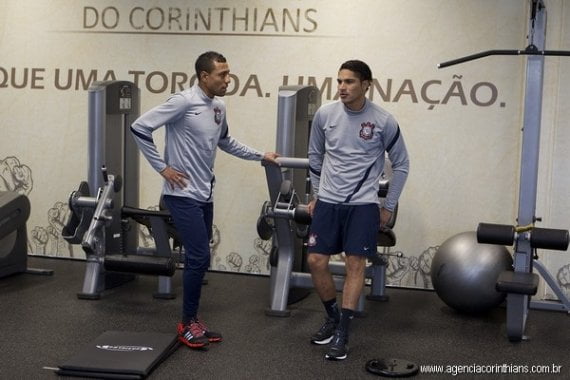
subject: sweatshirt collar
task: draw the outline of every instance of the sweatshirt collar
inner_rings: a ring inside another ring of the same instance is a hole
[[[345,105],[343,103],[343,106],[346,112],[350,114],[354,114],[355,115],[360,114],[366,111],[369,106],[369,101],[366,97],[365,100],[363,107],[359,110],[355,111],[349,108]]]
[[[199,86],[197,82],[194,86],[196,89],[196,90],[202,99],[207,102],[211,102],[216,98],[211,98],[208,96],[206,94],[200,86]]]

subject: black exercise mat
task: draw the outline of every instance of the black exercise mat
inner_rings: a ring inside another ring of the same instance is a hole
[[[141,332],[107,331],[90,343],[59,367],[57,373],[60,375],[104,378],[109,379],[144,379],[159,363],[165,359],[178,347],[176,334]]]

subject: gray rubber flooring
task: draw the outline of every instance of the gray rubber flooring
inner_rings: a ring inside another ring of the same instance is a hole
[[[458,314],[442,303],[434,292],[405,289],[387,289],[391,299],[387,303],[366,302],[366,317],[355,319],[352,324],[349,358],[341,362],[324,361],[324,348],[309,344],[310,336],[323,320],[322,307],[314,291],[302,301],[291,306],[291,316],[287,318],[267,317],[264,312],[269,300],[269,277],[211,272],[207,274],[208,284],[203,287],[201,315],[211,328],[223,332],[224,342],[210,346],[208,351],[196,351],[182,346],[150,374],[149,379],[372,379],[378,377],[365,371],[365,362],[378,358],[403,358],[422,366],[441,366],[449,371],[462,369],[465,373],[454,376],[450,373],[438,374],[418,373],[417,379],[459,378],[464,379],[570,379],[570,322],[567,314],[536,310],[530,311],[526,331],[532,340],[515,344],[508,341],[505,331],[505,309],[500,307],[483,316],[474,317]],[[99,335],[109,330],[164,332],[174,332],[180,314],[181,298],[173,300],[156,300],[151,296],[156,289],[156,278],[141,275],[134,281],[106,292],[100,301],[77,300],[76,293],[81,289],[84,271],[84,262],[32,257],[29,266],[53,269],[55,273],[50,277],[22,274],[0,279],[0,379],[56,379],[54,372],[43,367],[57,367]],[[181,273],[176,273],[173,282],[174,291],[181,295]],[[532,374],[535,364],[543,371],[560,369],[560,374]],[[496,374],[499,367],[512,374]],[[496,372],[492,374],[472,374],[476,371]]]

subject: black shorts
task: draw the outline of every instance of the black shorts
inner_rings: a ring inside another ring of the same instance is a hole
[[[376,254],[376,246],[380,220],[379,208],[377,204],[349,205],[328,203],[317,200],[314,211],[307,242],[307,252],[333,255],[343,252],[347,254],[363,255],[367,256]]]

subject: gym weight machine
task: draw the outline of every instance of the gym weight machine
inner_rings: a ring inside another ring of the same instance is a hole
[[[280,166],[264,164],[271,202],[265,202],[257,224],[258,233],[261,238],[267,240],[273,236],[273,246],[270,256],[271,270],[270,307],[265,311],[268,316],[288,317],[290,312],[287,308],[287,302],[290,288],[312,288],[313,284],[310,273],[294,271],[293,267],[295,260],[295,241],[302,240],[304,245],[307,234],[307,226],[311,221],[306,202],[301,204],[299,195],[286,177],[287,169],[295,169],[307,172],[310,160],[302,158],[280,157],[276,159]],[[396,245],[396,237],[392,229],[395,224],[397,213],[397,207],[391,219],[382,230],[378,231],[377,245],[384,248],[384,252],[375,256],[370,260],[371,264],[365,269],[365,277],[370,279],[370,292],[365,298],[378,301],[387,301],[388,297],[385,293],[387,258],[390,254],[388,248]],[[329,265],[337,291],[342,291],[344,282],[345,264],[341,262],[330,262]],[[389,184],[387,180],[380,183],[379,197],[384,198],[387,193]],[[356,311],[360,315],[364,315],[364,293],[359,300]]]
[[[130,207],[139,203],[139,155],[138,148],[129,131],[129,127],[139,115],[139,89],[131,82],[119,81],[93,82],[88,91],[89,101],[89,155],[88,182],[81,182],[77,190],[71,193],[68,206],[72,212],[69,220],[62,232],[64,238],[71,244],[80,244],[86,255],[86,269],[82,292],[77,294],[79,299],[99,299],[103,291],[133,279],[133,273],[158,275],[158,289],[153,297],[168,299],[176,297],[171,290],[171,276],[175,273],[176,265],[169,239],[176,241],[176,231],[167,210],[156,211]],[[138,247],[138,223],[148,227],[155,242],[155,249]],[[96,194],[91,196],[90,189],[96,190]]]
[[[521,162],[517,226],[480,223],[477,232],[478,243],[505,245],[514,245],[514,272],[505,272],[498,277],[497,290],[507,293],[507,334],[510,341],[516,342],[528,339],[524,333],[529,308],[564,311],[570,312],[570,301],[543,264],[538,259],[536,249],[541,248],[565,251],[568,247],[568,230],[536,228],[534,224],[542,219],[535,216],[536,207],[541,119],[544,60],[544,56],[570,56],[570,51],[544,50],[546,33],[546,8],[543,0],[529,0],[531,13],[528,36],[529,44],[525,50],[490,50],[438,64],[438,68],[442,68],[493,55],[528,55],[526,71],[523,136]],[[531,301],[531,296],[537,293],[539,277],[532,271],[536,269],[559,298],[560,302],[538,301]]]
[[[8,191],[0,191],[0,278],[19,273],[23,273],[41,275],[53,275],[53,270],[28,267],[27,238],[27,230],[26,223],[29,217],[31,207],[30,202],[27,196],[16,192]]]
[[[19,194],[15,192],[0,192],[0,277],[11,275],[17,273],[25,272],[27,268],[27,233],[26,222],[30,214],[30,203],[28,198],[24,195]]]

